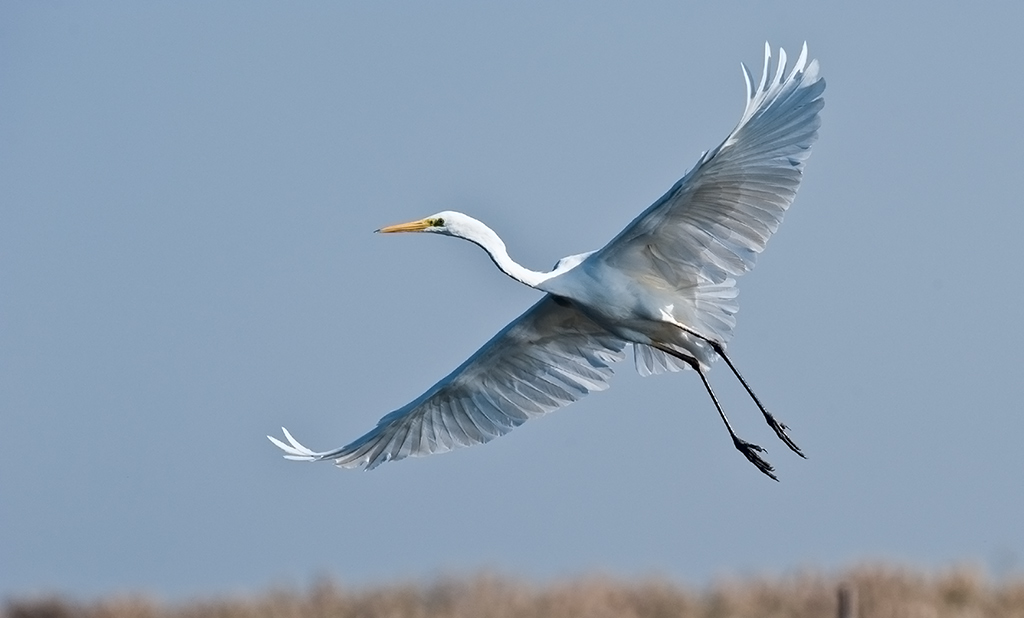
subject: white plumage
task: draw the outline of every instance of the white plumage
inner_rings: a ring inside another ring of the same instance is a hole
[[[499,237],[489,227],[466,215],[448,210],[415,222],[382,228],[381,232],[431,232],[463,238],[481,246],[506,275],[546,293],[545,297],[495,336],[463,364],[414,401],[382,418],[374,429],[352,443],[331,451],[315,452],[303,446],[284,429],[286,442],[267,436],[293,460],[334,460],[338,466],[372,468],[386,461],[431,454],[489,441],[532,418],[565,406],[592,391],[607,389],[612,363],[623,359],[625,346],[632,343],[637,370],[643,375],[687,368],[696,369],[738,449],[763,472],[774,479],[773,469],[760,455],[763,449],[736,436],[705,375],[712,361],[721,356],[747,390],[776,434],[796,453],[803,455],[750,389],[725,352],[737,312],[735,278],[752,268],[795,196],[810,149],[817,137],[825,85],[814,59],[808,62],[806,44],[787,75],[785,50],[781,50],[774,74],[770,71],[771,48],[766,43],[764,69],[757,85],[744,65],[748,101],[738,125],[720,146],[704,153],[696,165],[664,195],[599,251],[562,258],[551,272],[534,272],[512,261]]]

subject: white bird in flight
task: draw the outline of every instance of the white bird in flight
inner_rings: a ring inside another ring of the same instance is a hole
[[[466,239],[482,247],[505,275],[545,293],[541,300],[497,334],[465,362],[415,400],[380,419],[376,427],[347,446],[317,453],[300,444],[282,427],[287,444],[268,435],[290,460],[333,460],[337,466],[373,468],[387,461],[445,452],[457,447],[485,443],[524,423],[608,386],[612,363],[623,359],[626,345],[633,345],[636,368],[641,375],[691,368],[698,373],[737,449],[762,472],[777,481],[773,468],[761,455],[763,448],[737,437],[705,375],[712,362],[721,356],[744,387],[779,438],[800,457],[804,455],[760,401],[724,350],[735,325],[737,291],[734,278],[750,270],[794,198],[812,145],[817,138],[825,86],[815,59],[808,62],[806,44],[788,75],[785,52],[781,47],[775,73],[770,75],[771,47],[766,43],[764,68],[756,88],[750,71],[742,65],[748,98],[738,125],[720,146],[704,153],[690,171],[601,250],[561,258],[550,272],[534,272],[511,260],[501,239],[488,226],[462,213],[444,211],[417,221],[381,228],[379,233],[428,232]]]

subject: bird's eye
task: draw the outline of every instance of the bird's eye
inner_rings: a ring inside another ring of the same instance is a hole
[[[445,223],[443,218],[435,218],[428,221],[428,223],[433,227],[443,227]]]

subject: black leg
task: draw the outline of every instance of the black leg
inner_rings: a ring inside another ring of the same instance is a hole
[[[681,325],[676,325],[683,331],[709,344],[718,355],[722,357],[748,393],[762,413],[766,421],[776,434],[793,452],[806,459],[801,450],[786,433],[787,426],[776,419],[767,410],[735,366],[726,354],[724,346],[719,342],[707,337],[688,327]]]
[[[720,403],[704,373],[700,367],[699,362],[692,358],[658,346],[658,349],[687,363],[698,373],[706,390],[711,398],[719,414],[729,433],[735,447],[740,452],[763,473],[774,480],[778,481],[773,466],[761,457],[758,453],[765,452],[762,447],[739,438],[733,429]]]
[[[723,358],[734,374],[741,383],[762,413],[766,421],[776,434],[793,452],[806,459],[806,457],[799,448],[785,432],[788,427],[784,424],[776,420],[772,414],[768,412],[764,406],[730,359],[726,354],[723,346],[718,342],[705,339],[712,347],[719,356]]]

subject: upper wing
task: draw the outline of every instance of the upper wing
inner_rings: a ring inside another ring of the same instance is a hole
[[[653,285],[687,296],[691,310],[707,314],[686,316],[724,341],[731,335],[735,304],[722,289],[732,287],[732,278],[749,270],[780,223],[785,211],[793,201],[801,179],[804,163],[817,136],[825,82],[818,75],[817,60],[807,61],[806,43],[790,74],[786,75],[786,53],[781,48],[775,75],[769,76],[770,48],[766,43],[766,58],[760,82],[755,90],[750,72],[743,66],[747,89],[747,104],[739,124],[719,147],[705,153],[694,167],[663,196],[628,225],[615,239],[591,257]]]
[[[559,304],[550,294],[507,326],[458,368],[414,401],[382,418],[374,429],[350,444],[335,450],[317,453],[301,445],[284,429],[289,445],[269,436],[271,441],[286,452],[289,459],[306,460],[334,459],[337,465],[344,467],[365,465],[369,470],[386,461],[449,451],[456,447],[483,443],[504,434],[529,419],[565,406],[592,391],[605,389],[612,372],[610,363],[623,359],[624,342],[607,332],[570,305]]]

